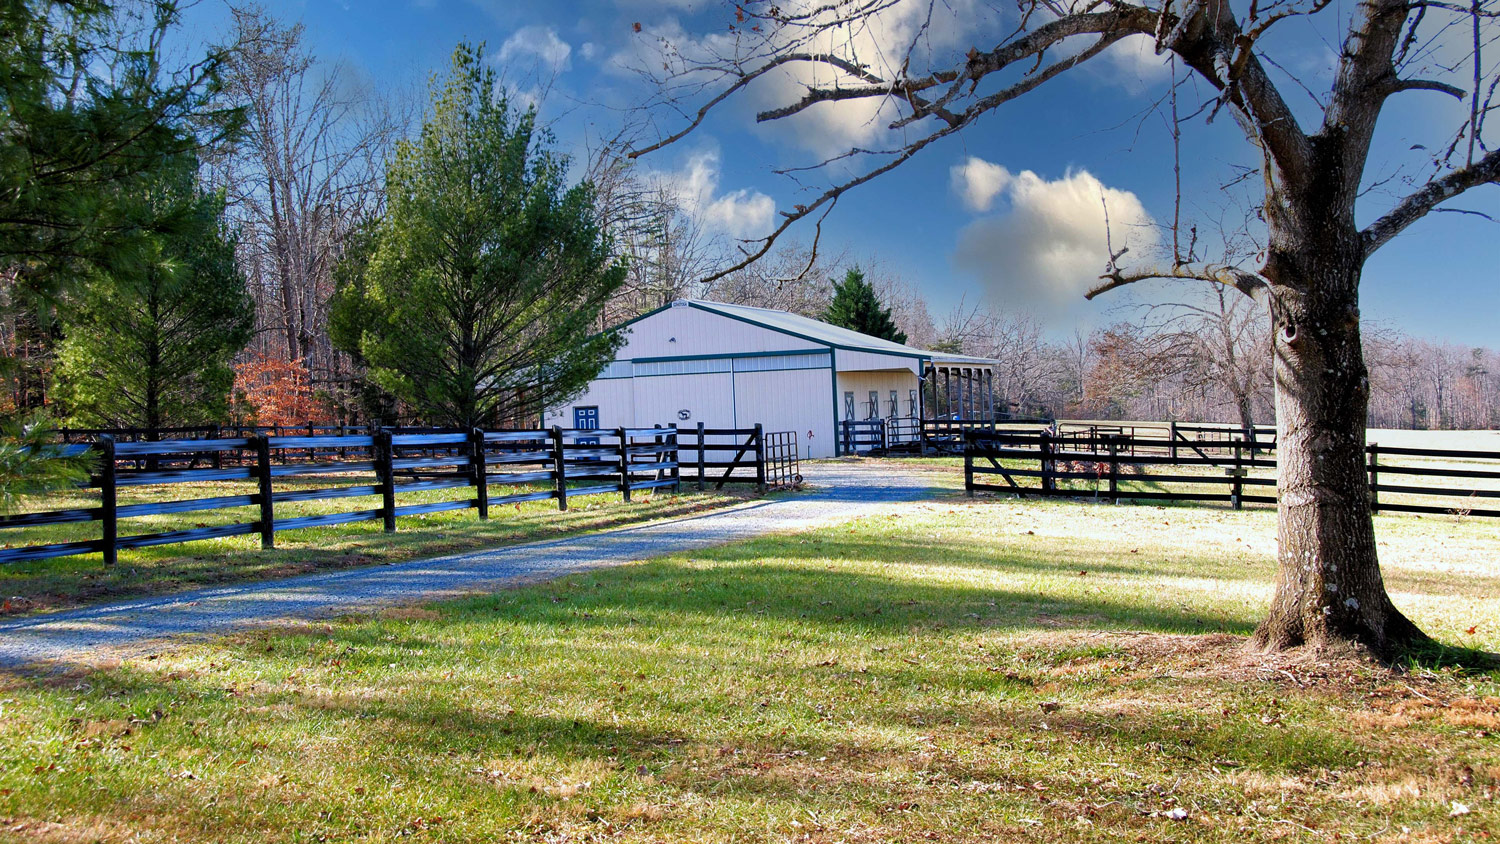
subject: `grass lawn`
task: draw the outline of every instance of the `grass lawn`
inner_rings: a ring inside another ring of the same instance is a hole
[[[58,609],[109,600],[171,592],[193,587],[273,578],[330,569],[390,563],[550,538],[705,511],[745,501],[743,492],[697,493],[687,484],[681,494],[636,492],[633,503],[624,504],[616,493],[570,499],[568,512],[560,513],[554,500],[492,507],[490,520],[481,522],[473,509],[397,518],[397,534],[386,535],[378,521],[277,532],[275,550],[261,551],[259,536],[242,536],[120,551],[118,566],[106,569],[99,554],[0,565],[0,617]],[[121,536],[254,521],[259,509],[241,508],[134,518],[121,521]],[[197,484],[123,488],[120,504],[249,494],[249,484]],[[0,538],[14,546],[98,538],[97,522],[8,530]],[[278,519],[380,507],[379,498],[353,498],[277,504]],[[98,506],[97,491],[81,490],[28,501],[22,511]],[[397,504],[406,505],[472,497],[472,490],[452,489],[401,494]],[[364,480],[327,478],[278,480],[278,491],[332,486]]]
[[[10,678],[0,690],[0,833],[20,841],[911,841],[1477,841],[1500,834],[1500,675],[1424,669],[1395,673],[1350,660],[1246,656],[1239,646],[1268,601],[1273,513],[1199,508],[1117,507],[994,499],[909,506],[893,516],[590,573],[481,598],[259,632],[53,679]],[[1446,642],[1500,651],[1500,582],[1492,568],[1500,524],[1449,518],[1380,517],[1382,548],[1395,601]]]

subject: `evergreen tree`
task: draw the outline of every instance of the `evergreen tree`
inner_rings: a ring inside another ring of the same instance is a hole
[[[825,322],[850,329],[868,335],[904,344],[908,336],[898,329],[893,320],[890,308],[883,307],[872,285],[867,282],[861,268],[851,267],[842,280],[835,282],[834,295],[823,317]]]
[[[239,126],[241,114],[217,106],[222,53],[217,53],[183,71],[164,70],[157,45],[180,20],[177,0],[141,0],[127,15],[102,0],[0,0],[0,165],[0,263],[29,293],[46,299],[65,291],[68,283],[90,269],[126,269],[150,258],[152,234],[174,228],[180,221],[156,205],[138,201],[156,175],[180,157],[229,137]],[[143,31],[127,32],[131,20],[145,23]]]
[[[174,231],[152,237],[148,257],[138,268],[95,272],[84,289],[67,301],[62,309],[64,334],[54,392],[76,424],[154,429],[224,418],[234,375],[230,362],[250,339],[254,321],[253,305],[235,260],[235,241],[223,224],[224,201],[220,195],[199,192],[194,162],[187,158],[155,183],[147,197],[151,206],[180,220]]]
[[[479,49],[462,45],[455,53],[451,74],[434,87],[432,109],[418,138],[400,145],[387,173],[387,216],[377,225],[368,253],[357,249],[350,260],[364,263],[362,271],[342,273],[332,321],[335,343],[363,358],[377,382],[403,399],[428,421],[465,428],[518,420],[575,395],[609,362],[622,339],[614,333],[597,333],[602,310],[626,277],[595,220],[593,187],[587,182],[566,188],[567,159],[552,150],[552,138],[536,125],[536,112],[514,110]]]
[[[140,271],[153,256],[155,237],[184,223],[174,213],[157,217],[142,191],[174,158],[231,137],[241,120],[238,111],[217,107],[221,51],[176,72],[164,67],[159,48],[166,33],[180,22],[178,0],[141,0],[127,5],[101,0],[0,0],[0,303],[0,319],[9,320],[17,342],[0,359],[0,378],[9,383],[13,409],[20,411],[41,406],[58,334],[55,317],[59,303],[95,273],[126,274]],[[0,502],[66,484],[78,473],[75,466],[36,444],[50,428],[42,415],[21,412],[0,422]]]

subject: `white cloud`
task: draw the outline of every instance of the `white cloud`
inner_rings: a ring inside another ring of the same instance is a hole
[[[910,53],[910,67],[949,66],[962,62],[976,32],[984,31],[1003,17],[995,5],[981,0],[947,0],[929,17],[928,2],[896,2],[844,26],[832,27],[803,42],[809,30],[802,27],[774,27],[759,35],[748,31],[689,34],[675,18],[647,24],[613,60],[618,69],[662,74],[698,63],[728,64],[738,59],[756,65],[773,50],[783,48],[795,37],[801,51],[830,54],[890,79],[900,75]],[[799,114],[761,125],[761,131],[788,135],[796,144],[825,155],[878,143],[892,134],[889,125],[899,113],[890,99],[870,98],[817,104]],[[857,86],[865,83],[826,64],[798,62],[767,74],[748,88],[745,105],[753,112],[797,102],[809,87]],[[795,15],[822,9],[813,19],[824,21],[847,12],[840,4],[826,4],[825,0],[785,0],[779,4],[785,15]]]
[[[961,198],[966,209],[975,212],[989,211],[994,201],[1014,180],[1008,169],[1003,166],[970,155],[964,163],[950,168],[950,173],[953,189]]]
[[[1123,264],[1152,252],[1159,239],[1154,221],[1134,193],[1105,186],[1086,170],[1071,170],[1061,178],[1050,181],[1029,170],[1013,173],[1004,167],[974,157],[951,169],[953,189],[969,210],[985,212],[1004,199],[1004,209],[973,221],[960,232],[954,260],[957,266],[980,278],[994,297],[1013,306],[1033,309],[1044,315],[1059,316],[1078,309],[1084,292],[1096,283],[1107,262],[1105,210],[1108,206],[1108,242],[1117,251],[1127,245],[1130,249]]]
[[[529,57],[540,66],[555,74],[568,70],[571,64],[572,47],[560,38],[554,28],[529,25],[516,31],[502,45],[497,58],[502,64]]]
[[[1144,90],[1169,83],[1170,75],[1169,55],[1156,55],[1154,39],[1143,34],[1126,38],[1106,49],[1099,58],[1103,62],[1089,62],[1088,66],[1094,68],[1106,79],[1132,93],[1139,93]]]
[[[756,190],[744,188],[719,194],[720,170],[720,153],[715,149],[704,149],[692,154],[681,168],[673,172],[647,174],[649,178],[674,195],[688,213],[696,217],[707,227],[736,238],[761,237],[770,232],[775,212],[775,203],[771,197]]]

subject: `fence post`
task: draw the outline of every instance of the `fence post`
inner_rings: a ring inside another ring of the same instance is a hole
[[[485,454],[484,441],[484,435],[481,429],[475,428],[470,431],[470,460],[471,470],[476,488],[476,505],[480,519],[485,520],[489,519],[488,472]]]
[[[392,533],[396,531],[395,510],[394,451],[392,434],[388,430],[382,429],[373,433],[376,475],[381,489],[383,526],[385,533]]]
[[[626,428],[619,427],[614,431],[618,441],[617,456],[619,479],[619,486],[622,496],[622,500],[628,504],[631,500],[628,440]]]
[[[260,526],[261,544],[263,549],[274,549],[274,515],[273,496],[270,467],[270,451],[268,437],[260,436],[255,439],[256,465],[255,472],[258,482],[260,505]]]
[[[222,469],[222,460],[223,452],[219,451],[213,451],[211,458],[211,464],[214,470],[218,470]],[[220,423],[214,423],[208,434],[209,439],[217,440],[223,435]]]
[[[964,485],[966,494],[970,499],[975,496],[973,462],[975,446],[973,437],[967,434],[963,437],[964,473]]]
[[[671,432],[668,436],[672,449],[669,462],[673,464],[671,471],[671,477],[673,481],[673,488],[674,494],[680,493],[680,455],[679,432],[677,423],[671,423],[669,427]]]
[[[1169,440],[1170,458],[1174,463],[1178,457],[1177,441],[1178,437],[1177,422],[1174,420],[1169,422]]]
[[[766,461],[766,453],[763,424],[758,422],[754,428],[754,434],[756,446],[756,480],[758,492],[764,493],[767,488]]]
[[[1041,468],[1041,487],[1044,495],[1055,490],[1055,480],[1053,476],[1052,454],[1053,450],[1052,436],[1044,431],[1039,436],[1039,448]]]
[[[560,511],[568,510],[564,446],[562,430],[557,426],[552,426],[550,433],[554,454],[556,492]]]
[[[1232,505],[1235,510],[1242,510],[1243,479],[1247,470],[1243,469],[1242,454],[1242,446],[1239,442],[1234,445],[1234,479],[1232,487]]]
[[[1379,480],[1378,443],[1371,443],[1368,448],[1369,461],[1368,466],[1370,493],[1370,505],[1372,514],[1379,512]]]
[[[1118,492],[1119,466],[1118,462],[1119,446],[1118,438],[1114,435],[1107,435],[1106,442],[1109,463],[1108,476],[1110,504],[1118,504]]]
[[[705,488],[706,457],[705,446],[705,425],[702,421],[697,424],[698,445],[697,456],[697,489],[702,492]]]
[[[98,437],[96,445],[100,452],[101,520],[102,525],[101,540],[101,551],[105,566],[114,566],[117,562],[118,515],[117,510],[117,484],[115,454],[115,441],[112,435],[102,435]]]

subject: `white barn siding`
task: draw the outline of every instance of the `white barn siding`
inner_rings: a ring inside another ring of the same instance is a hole
[[[837,355],[837,367],[840,372],[851,371],[906,370],[914,376],[919,373],[919,362],[916,358],[903,356],[844,350],[838,350]]]
[[[750,427],[757,423],[765,425],[766,432],[793,431],[797,434],[800,453],[805,458],[833,456],[834,435],[830,373],[827,368],[813,369],[751,372],[734,373],[738,427]]]
[[[757,353],[822,348],[822,346],[790,335],[696,308],[672,307],[628,327],[628,341],[617,354],[617,360],[693,355]]]
[[[699,421],[710,427],[735,427],[735,396],[731,372],[720,373],[643,377],[634,377],[634,404],[637,409],[633,427],[676,424],[683,427],[695,426]],[[678,414],[682,410],[689,411],[689,418],[683,421]]]
[[[854,392],[855,413],[852,419],[861,420],[869,418],[868,401],[870,391],[877,391],[879,399],[879,407],[875,415],[880,418],[889,417],[889,393],[895,389],[899,402],[897,416],[908,416],[909,391],[919,387],[916,373],[903,370],[899,371],[838,372],[838,392],[839,396],[838,417],[841,421],[847,418],[845,411],[845,392]],[[843,366],[843,356],[839,355],[839,363]]]
[[[548,416],[545,424],[568,428],[574,427],[574,407],[599,407],[599,428],[635,427],[634,389],[630,378],[602,378],[591,382],[585,392],[568,404],[555,409]]]

